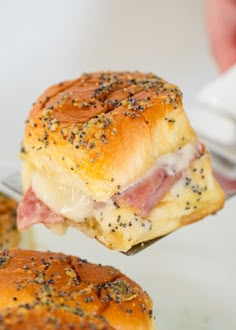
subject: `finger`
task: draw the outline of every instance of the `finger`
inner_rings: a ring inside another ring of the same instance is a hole
[[[210,44],[212,53],[221,71],[225,71],[232,65],[236,62],[236,1],[228,0],[209,0],[207,10],[207,26],[209,33]]]
[[[236,63],[236,43],[232,40],[226,40],[223,35],[222,39],[219,38],[212,48],[212,52],[215,59],[221,71],[223,72],[227,70],[233,65]]]

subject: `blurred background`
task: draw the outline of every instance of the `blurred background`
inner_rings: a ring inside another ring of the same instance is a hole
[[[0,29],[1,51],[0,72],[1,110],[4,114],[4,120],[0,120],[0,132],[5,132],[6,122],[11,122],[11,127],[5,134],[5,138],[0,140],[1,150],[5,145],[7,139],[9,145],[4,152],[7,158],[14,159],[19,148],[19,141],[22,136],[23,122],[35,98],[49,85],[67,79],[74,78],[84,72],[106,69],[115,70],[138,70],[146,72],[153,72],[179,85],[184,93],[185,109],[189,109],[196,93],[203,85],[218,74],[209,52],[204,19],[204,0],[164,0],[128,0],[88,0],[84,1],[76,0],[50,0],[32,1],[0,0]]]
[[[180,86],[184,94],[184,107],[189,115],[197,93],[206,83],[219,75],[215,64],[210,54],[205,26],[205,0],[118,0],[49,0],[32,1],[28,0],[0,0],[0,38],[1,42],[0,61],[0,168],[2,176],[15,169],[19,163],[17,159],[20,142],[23,134],[24,121],[32,104],[40,93],[51,84],[77,77],[82,73],[97,70],[136,70],[152,72]],[[236,226],[233,214],[236,213],[235,200],[232,199],[218,215],[177,231],[142,253],[134,257],[128,257],[109,251],[75,231],[69,231],[70,238],[55,236],[38,224],[34,229],[36,248],[48,249],[76,254],[95,262],[111,264],[131,276],[147,290],[154,299],[158,330],[219,330],[232,330],[236,328],[235,304],[236,290],[235,286],[236,270]]]

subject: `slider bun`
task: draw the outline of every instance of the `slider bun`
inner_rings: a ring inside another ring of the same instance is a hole
[[[41,170],[45,174],[57,180],[63,175],[76,176],[84,190],[96,201],[105,201],[120,190],[144,175],[151,167],[157,158],[165,154],[174,152],[180,147],[188,143],[193,143],[196,137],[183,110],[180,90],[175,86],[152,74],[108,72],[101,72],[84,75],[78,79],[55,85],[47,89],[38,99],[31,110],[27,121],[22,151],[22,158],[34,168]]]
[[[0,250],[7,249],[14,247],[18,247],[20,240],[20,234],[18,230],[17,231],[16,220],[16,216],[17,202],[11,198],[0,192]]]
[[[60,253],[42,252],[18,250],[0,252],[0,329],[24,330],[29,329],[47,330],[52,329],[67,329],[128,330],[154,330],[155,326],[152,314],[152,302],[150,298],[137,284],[120,272],[112,267],[92,264],[77,257],[67,256]]]

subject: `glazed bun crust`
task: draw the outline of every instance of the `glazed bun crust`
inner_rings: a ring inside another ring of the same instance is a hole
[[[77,257],[69,256],[58,253],[17,250],[11,250],[7,252],[0,252],[0,288],[1,292],[0,305],[0,329],[24,329],[93,329],[104,330],[127,329],[154,330],[155,326],[152,314],[152,302],[150,298],[137,284],[120,272],[112,267],[92,264]]]
[[[196,135],[191,127],[182,107],[182,95],[178,87],[165,81],[154,74],[146,74],[135,72],[101,72],[82,75],[79,79],[66,82],[50,87],[38,99],[30,112],[26,125],[22,157],[33,166],[52,176],[61,175],[61,171],[77,175],[86,185],[85,189],[97,201],[105,201],[120,190],[144,175],[154,163],[157,158],[165,154],[174,152],[179,148],[188,143],[193,143],[196,139]]]
[[[17,202],[11,198],[4,194],[0,192],[0,248],[1,250],[5,249],[14,248],[18,247],[20,242],[20,234],[18,230],[17,229],[16,220],[16,216]]]

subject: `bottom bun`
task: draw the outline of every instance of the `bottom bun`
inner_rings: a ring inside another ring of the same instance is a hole
[[[7,251],[0,252],[0,329],[26,330],[31,329],[71,329],[98,330],[102,329],[137,330],[156,330],[152,309],[152,301],[145,291],[138,285],[119,271],[112,267],[93,264],[74,256],[69,256],[59,253],[30,251],[14,249]]]

